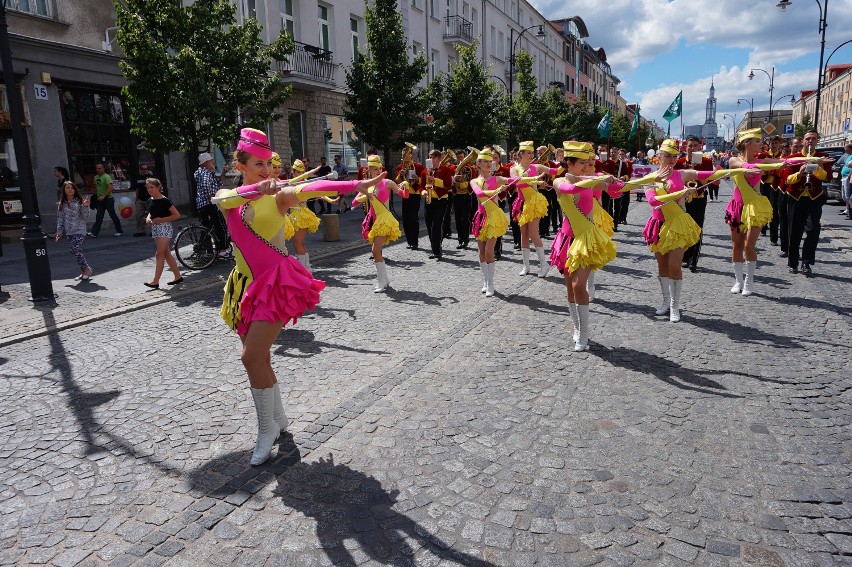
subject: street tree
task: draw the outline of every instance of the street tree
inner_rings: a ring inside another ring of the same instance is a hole
[[[427,62],[422,53],[410,61],[408,55],[410,49],[405,38],[401,16],[397,9],[397,0],[377,0],[371,5],[366,3],[367,52],[356,59],[346,73],[346,82],[348,89],[344,114],[346,119],[352,123],[355,134],[362,141],[383,150],[385,163],[389,163],[391,150],[403,148],[405,141],[417,140],[424,125],[426,96],[419,84],[426,74]]]
[[[209,149],[213,143],[224,148],[235,141],[240,127],[247,126],[265,129],[266,125],[280,117],[275,109],[288,98],[289,88],[282,86],[282,71],[271,71],[276,61],[285,61],[294,48],[292,38],[283,34],[270,44],[264,43],[258,21],[248,17],[241,26],[236,19],[236,7],[228,0],[197,0],[190,5],[170,0],[122,0],[115,2],[117,31],[116,38],[126,57],[118,63],[128,83],[123,89],[130,112],[132,132],[142,137],[147,147],[162,152],[181,150],[188,152],[188,168],[195,169],[194,154],[201,149]]]
[[[808,113],[803,116],[802,121],[794,126],[794,133],[795,137],[801,138],[806,134],[808,130],[815,128],[812,121],[812,116]]]
[[[506,133],[507,104],[505,95],[490,77],[491,67],[483,68],[477,53],[478,41],[469,46],[455,46],[460,58],[449,75],[443,74],[431,82],[427,89],[428,111],[433,117],[430,138],[435,144],[445,147],[462,148],[469,144],[478,147],[504,140]]]
[[[526,140],[541,141],[548,132],[550,118],[547,114],[547,109],[542,97],[538,95],[537,81],[532,68],[532,56],[523,50],[515,55],[515,65],[517,69],[518,92],[513,98],[513,103],[509,110],[513,137],[509,142],[512,147],[516,146],[518,140]]]

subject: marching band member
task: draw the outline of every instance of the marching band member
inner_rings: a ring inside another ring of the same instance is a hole
[[[780,172],[775,172],[765,172],[761,180],[760,189],[760,194],[765,196],[769,199],[773,212],[772,218],[769,224],[764,226],[762,231],[762,235],[766,235],[768,229],[771,245],[778,246],[779,228],[780,221],[779,212],[779,206],[781,190],[779,185],[781,178]],[[770,139],[770,144],[769,151],[759,153],[756,157],[759,159],[767,158],[782,159],[782,153],[783,139],[779,136],[775,136]]]
[[[502,162],[502,154],[506,152],[498,145],[484,147],[492,152],[493,162],[492,175],[508,178],[510,175],[510,171],[514,163],[510,161],[504,164]],[[504,211],[508,200],[510,212],[513,201],[516,196],[516,191],[503,191],[498,198],[498,206]],[[513,240],[515,244],[515,249],[520,249],[520,230],[515,221],[509,221],[512,228]],[[502,253],[502,246],[503,236],[501,235],[496,241],[494,252],[495,259],[500,260]],[[479,211],[480,205],[476,204],[475,211]]]
[[[701,153],[701,141],[696,135],[688,135],[686,139],[686,153],[679,158],[675,166],[675,170],[690,169],[701,171],[715,171],[712,160]],[[685,212],[690,215],[702,231],[705,217],[707,202],[707,197],[704,189],[700,189],[685,199]],[[692,272],[696,271],[703,238],[703,232],[697,242],[685,251],[681,267],[686,267]]]
[[[728,172],[700,172],[688,169],[675,170],[679,150],[678,143],[672,139],[666,139],[660,146],[658,154],[660,162],[660,169],[652,175],[657,181],[654,186],[646,191],[646,197],[652,208],[652,213],[644,229],[643,236],[650,250],[656,257],[658,268],[658,276],[664,301],[655,314],[662,315],[668,313],[672,322],[680,322],[680,300],[683,281],[682,262],[684,251],[698,241],[701,230],[692,218],[686,214],[680,203],[683,199],[695,191],[698,187],[687,187],[686,184],[696,181],[707,181],[724,176]]]
[[[415,145],[406,142],[403,151],[401,164],[397,166],[394,180],[396,185],[402,188],[407,188],[410,196],[402,201],[402,226],[409,249],[417,250],[419,246],[419,237],[420,223],[419,219],[421,199],[421,176],[425,170],[422,164],[414,161],[413,156]]]
[[[309,253],[305,244],[305,237],[308,232],[315,233],[318,229],[320,220],[314,212],[304,202],[296,206],[290,213],[293,223],[294,234],[292,240],[297,258],[302,265],[310,271],[311,269]],[[305,165],[302,160],[296,159],[291,166],[295,176],[297,176],[305,174]],[[311,174],[315,173],[320,168],[315,168],[307,173]]]
[[[588,351],[589,317],[589,295],[587,291],[588,276],[614,259],[616,255],[615,244],[592,220],[594,197],[592,187],[614,181],[611,176],[603,176],[598,179],[572,183],[571,178],[584,175],[587,171],[587,165],[594,154],[592,145],[586,142],[568,141],[563,143],[568,170],[569,178],[555,178],[554,190],[558,192],[558,200],[563,213],[562,226],[551,247],[551,261],[564,275],[570,312],[574,326],[573,336],[575,343],[574,351]]]
[[[471,204],[472,194],[470,190],[470,180],[476,177],[475,165],[471,161],[476,158],[476,153],[472,150],[470,155],[465,156],[463,151],[459,151],[457,155],[458,164],[456,168],[454,179],[454,190],[455,194],[454,205],[456,228],[458,239],[457,249],[467,249],[469,243],[471,219]]]
[[[778,200],[779,218],[779,232],[780,258],[788,258],[789,254],[789,226],[788,209],[791,199],[786,190],[786,178],[801,166],[786,168],[779,172],[779,196]],[[801,155],[802,147],[802,139],[798,137],[794,137],[790,142],[789,152],[783,157],[789,157],[792,155]]]
[[[787,213],[788,219],[788,264],[790,273],[795,273],[799,270],[800,249],[801,245],[801,272],[807,276],[811,275],[821,228],[822,208],[827,199],[822,183],[831,179],[831,160],[825,154],[816,152],[816,145],[820,136],[816,130],[809,130],[802,139],[803,146],[801,152],[792,154],[786,159],[801,157],[816,157],[824,159],[816,163],[804,164],[789,174],[786,179],[786,190],[788,197]],[[801,242],[804,234],[804,243]]]
[[[433,149],[430,153],[431,167],[421,173],[421,180],[422,194],[426,202],[425,213],[425,219],[432,252],[428,258],[438,260],[442,259],[442,243],[444,236],[444,220],[447,214],[448,198],[456,168],[447,162],[451,156],[451,151],[443,156],[441,150]]]
[[[607,174],[616,176],[618,168],[616,161],[612,159],[612,154],[608,149],[607,145],[601,143],[598,147],[597,158],[595,164],[595,173],[598,175]],[[604,213],[612,220],[612,224],[609,228],[614,231],[615,229],[613,210],[612,197],[606,191],[601,191],[595,196],[599,198]],[[610,232],[605,227],[605,232]]]
[[[626,219],[629,207],[630,197],[630,193],[629,192],[613,196],[612,201],[614,223],[613,230],[617,231],[618,224],[627,224]],[[616,169],[615,178],[622,182],[629,181],[632,176],[633,168],[633,162],[626,158],[626,153],[622,148],[617,151]]]
[[[539,220],[547,215],[547,200],[537,189],[538,183],[526,183],[522,182],[517,184],[517,190],[521,192],[513,204],[512,215],[520,225],[523,268],[519,275],[526,275],[530,272],[529,257],[529,244],[531,239],[535,247],[539,262],[538,277],[545,277],[550,267],[545,257],[544,250],[539,231]],[[532,141],[525,141],[520,143],[518,156],[519,160],[511,170],[511,176],[520,178],[526,176],[536,177],[541,174],[556,175],[556,170],[540,164],[532,164],[535,150]]]
[[[271,364],[270,350],[282,327],[290,321],[294,322],[318,304],[320,292],[326,283],[314,279],[309,271],[287,253],[282,233],[285,217],[289,209],[298,207],[309,198],[320,195],[337,195],[341,192],[364,191],[381,180],[383,175],[368,181],[350,182],[318,181],[300,188],[288,187],[280,189],[272,175],[271,152],[266,135],[257,129],[243,128],[233,159],[236,169],[242,173],[245,185],[235,189],[219,191],[216,196],[227,223],[233,241],[236,263],[225,286],[221,315],[230,328],[238,333],[243,345],[241,359],[246,370],[257,415],[258,435],[249,464],[258,465],[266,461],[279,434],[287,429],[288,421],[283,408],[278,382]]]
[[[376,293],[385,292],[389,284],[386,265],[382,253],[383,246],[398,239],[401,235],[399,223],[388,208],[388,204],[391,192],[396,193],[405,199],[409,197],[409,192],[405,189],[401,189],[392,180],[384,179],[364,194],[359,195],[353,202],[353,207],[365,201],[369,203],[369,210],[362,223],[362,236],[371,243],[373,256],[377,273],[377,283],[373,291]],[[378,177],[383,171],[381,158],[377,155],[371,155],[368,159],[367,174],[369,178]]]

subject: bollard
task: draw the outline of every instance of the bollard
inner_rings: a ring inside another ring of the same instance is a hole
[[[339,234],[340,216],[336,214],[322,214],[323,236],[324,241],[330,242],[339,241],[340,238]]]

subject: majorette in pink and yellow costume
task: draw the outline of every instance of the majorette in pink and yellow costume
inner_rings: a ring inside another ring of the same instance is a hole
[[[242,336],[246,335],[252,320],[292,322],[319,303],[319,293],[325,286],[324,282],[314,279],[309,271],[287,252],[284,242],[285,216],[280,213],[274,196],[260,194],[241,196],[254,191],[256,186],[250,185],[225,192],[219,206],[223,209],[234,246],[236,263],[225,285],[221,316],[230,328]],[[301,202],[313,197],[329,196],[354,191],[357,182],[318,181],[298,188],[295,193]],[[247,128],[242,130],[237,148],[261,159],[269,159],[272,153],[263,132]]]
[[[532,229],[534,232],[528,238],[538,238],[539,232],[538,221],[542,218],[547,218],[548,208],[547,198],[538,190],[539,184],[544,182],[534,178],[540,174],[545,174],[555,177],[559,171],[546,165],[532,163],[526,169],[519,162],[510,167],[510,177],[515,178],[521,178],[528,174],[532,181],[527,182],[519,181],[516,186],[518,190],[518,194],[513,204],[510,217],[521,226],[533,223]],[[548,273],[549,265],[545,256],[543,246],[536,245],[536,252],[539,262],[538,277],[544,277]],[[523,268],[519,275],[527,275],[530,271],[529,261],[530,253],[529,247],[522,247],[522,258]],[[533,141],[524,141],[519,143],[519,151],[535,152]]]

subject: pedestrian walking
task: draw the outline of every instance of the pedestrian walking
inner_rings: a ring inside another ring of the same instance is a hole
[[[114,236],[118,237],[122,236],[123,232],[120,220],[115,210],[115,204],[113,194],[113,180],[105,171],[105,167],[104,163],[96,163],[96,174],[94,178],[96,202],[96,220],[88,236],[95,238],[99,235],[105,213],[108,214],[114,225],[115,229]]]
[[[151,231],[156,247],[154,276],[150,282],[145,282],[144,285],[153,289],[159,288],[159,281],[166,263],[167,263],[174,276],[174,280],[167,282],[169,286],[183,282],[179,268],[170,248],[170,242],[173,235],[173,229],[172,222],[180,219],[180,214],[172,203],[162,192],[162,185],[159,179],[149,177],[146,181],[146,187],[150,196],[147,204],[148,212],[146,223],[151,226]]]
[[[83,245],[86,235],[89,200],[84,198],[76,184],[66,180],[64,184],[57,211],[57,225],[55,238],[58,242],[63,235],[67,238],[70,250],[79,264],[82,273],[74,279],[88,281],[93,273],[83,253]]]

